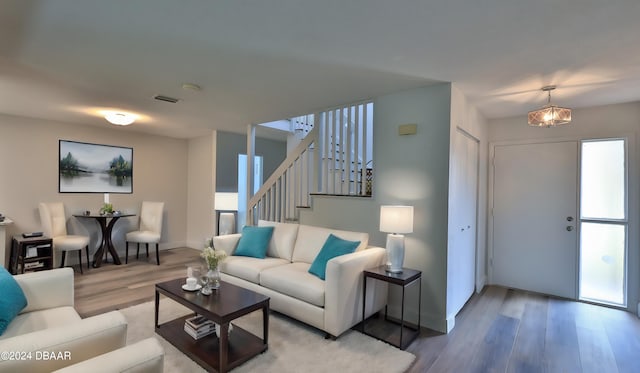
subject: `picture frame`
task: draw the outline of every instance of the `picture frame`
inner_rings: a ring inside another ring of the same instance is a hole
[[[133,148],[109,145],[97,144],[65,140],[59,140],[59,184],[59,193],[114,193],[129,194],[133,193]]]

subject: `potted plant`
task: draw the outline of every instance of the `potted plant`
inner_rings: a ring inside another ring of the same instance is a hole
[[[114,206],[110,203],[104,203],[102,207],[100,209],[100,214],[102,215],[107,214],[111,214],[114,212],[113,207]]]
[[[207,240],[207,242],[201,256],[205,261],[208,271],[206,276],[208,280],[201,292],[206,295],[210,294],[212,289],[218,289],[220,285],[220,278],[219,265],[227,256],[226,252],[222,250],[216,250],[213,246],[212,240]]]

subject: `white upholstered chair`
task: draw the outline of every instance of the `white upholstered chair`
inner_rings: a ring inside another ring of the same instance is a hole
[[[77,235],[68,235],[66,227],[66,217],[63,203],[59,202],[54,202],[50,203],[39,203],[39,210],[44,233],[49,237],[52,238],[54,251],[61,251],[62,255],[60,267],[64,267],[67,251],[77,251],[81,273],[83,273],[82,266],[82,249],[84,248],[86,252],[87,262],[88,269],[90,264],[89,255],[89,250],[88,246],[91,239],[87,236]]]
[[[146,243],[146,253],[148,259],[149,253],[149,243],[155,243],[156,249],[156,257],[157,265],[159,265],[159,258],[158,247],[161,236],[164,202],[155,202],[143,201],[140,213],[140,219],[139,230],[130,232],[126,234],[126,254],[125,263],[128,263],[129,242],[137,243],[136,258],[137,260],[139,256],[140,243]]]

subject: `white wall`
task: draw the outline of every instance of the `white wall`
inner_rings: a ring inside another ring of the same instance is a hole
[[[331,199],[326,197],[314,198],[312,211],[301,213],[301,223],[351,230],[364,231],[370,233],[370,244],[384,247],[386,236],[379,232],[379,205],[394,204],[414,205],[414,232],[406,235],[405,243],[406,253],[404,266],[422,271],[422,295],[421,322],[424,327],[446,332],[446,274],[448,169],[451,85],[446,83],[416,89],[374,98],[374,182],[372,198]],[[406,312],[409,319],[417,320],[417,287],[407,290]],[[417,135],[398,136],[398,125],[417,123]],[[390,312],[397,311],[399,307],[398,289],[392,286],[391,293]]]
[[[103,194],[58,193],[58,156],[59,139],[128,147],[133,147],[133,194],[109,194],[115,209],[138,213],[142,200],[165,201],[163,228],[160,249],[185,246],[186,219],[187,171],[185,166],[187,162],[187,142],[183,140],[132,132],[105,123],[104,127],[78,125],[42,120],[0,115],[0,211],[15,222],[8,229],[7,238],[25,232],[42,230],[38,209],[38,202],[60,201],[65,204],[69,233],[87,234],[91,235],[91,249],[97,247],[101,236],[96,222],[88,220],[79,221],[70,215],[87,210],[97,211],[103,203]],[[114,227],[114,243],[119,252],[124,253],[124,234],[138,226],[138,218],[121,218]],[[72,261],[76,260],[75,256],[71,256]]]
[[[640,163],[637,140],[640,129],[640,102],[578,109],[574,109],[572,115],[573,120],[571,124],[555,128],[532,128],[527,125],[526,113],[517,117],[489,121],[489,141],[503,143],[545,139],[561,139],[578,140],[590,138],[598,138],[628,136],[629,142],[629,162],[628,166],[629,174],[629,197],[628,280],[629,297],[628,302],[629,310],[635,313],[639,297],[640,269],[639,215],[640,207],[638,196],[640,185],[638,170]]]
[[[212,237],[215,232],[214,189],[216,174],[215,170],[216,158],[216,153],[214,143],[216,145],[217,131],[213,131],[211,135],[190,139],[188,143],[189,147],[188,152],[188,178],[187,211],[188,211],[186,233],[188,246],[199,249],[203,247],[205,238]]]

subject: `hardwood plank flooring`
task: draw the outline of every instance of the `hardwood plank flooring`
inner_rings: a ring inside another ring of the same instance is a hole
[[[624,311],[488,285],[481,294],[474,294],[456,318],[455,328],[447,335],[423,328],[418,338],[406,349],[418,357],[408,373],[461,372],[512,372],[516,373],[559,372],[592,372],[623,373],[640,371],[638,360],[640,353],[640,320],[634,315]],[[186,276],[186,268],[191,265],[202,265],[198,250],[178,248],[161,251],[161,265],[157,266],[153,257],[136,259],[130,256],[129,264],[117,266],[110,263],[75,276],[75,289],[76,307],[82,318],[152,300],[154,296],[154,283]]]
[[[423,330],[420,336],[407,349],[418,357],[408,372],[516,372],[520,373],[555,372],[592,372],[623,373],[640,371],[640,365],[636,359],[640,354],[640,319],[625,311],[489,285],[482,293],[473,295],[456,318],[456,325],[452,332],[445,335]]]
[[[78,312],[82,317],[86,317],[117,309],[120,309],[152,300],[155,294],[155,283],[182,277],[186,277],[187,267],[195,265],[205,265],[199,255],[200,251],[188,248],[178,248],[160,251],[160,266],[155,264],[155,255],[151,255],[147,260],[146,255],[141,253],[139,261],[135,259],[135,254],[129,257],[129,263],[124,265],[124,258],[121,258],[123,265],[115,265],[111,263],[103,264],[100,268],[84,269],[84,275],[80,274],[76,267],[75,280],[75,306]]]

